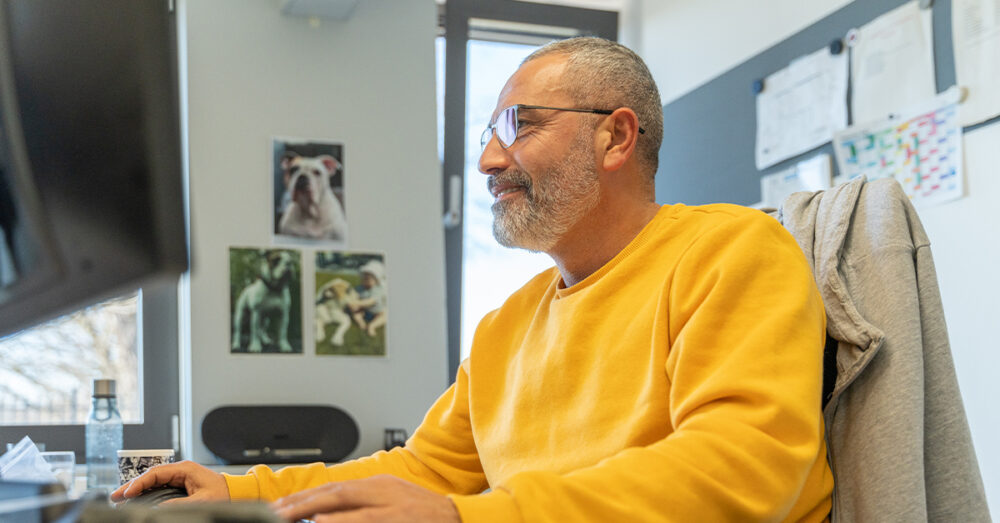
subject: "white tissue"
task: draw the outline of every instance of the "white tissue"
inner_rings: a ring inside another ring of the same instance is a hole
[[[7,480],[15,480],[45,482],[56,482],[57,479],[49,463],[45,461],[38,449],[28,436],[24,436],[11,450],[0,456],[0,478]]]

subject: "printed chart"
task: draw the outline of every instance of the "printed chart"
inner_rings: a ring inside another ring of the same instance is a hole
[[[962,143],[957,104],[953,102],[933,109],[921,111],[908,118],[895,118],[872,124],[853,127],[835,136],[834,147],[839,169],[844,181],[864,175],[870,180],[892,177],[897,180],[913,203],[918,206],[933,205],[962,197],[964,191],[962,169]]]

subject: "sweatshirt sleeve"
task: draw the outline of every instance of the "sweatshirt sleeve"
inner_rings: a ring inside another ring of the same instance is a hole
[[[487,485],[471,433],[468,411],[468,378],[464,362],[458,372],[456,381],[435,403],[404,447],[398,447],[389,451],[380,451],[370,456],[328,467],[321,463],[285,467],[275,472],[265,465],[256,465],[245,475],[225,475],[232,500],[259,500],[270,501],[330,482],[362,478],[380,474],[391,474],[442,494],[470,494],[484,491]]]
[[[762,217],[731,221],[717,226],[689,246],[666,285],[666,318],[656,325],[668,332],[669,348],[664,371],[671,384],[669,397],[671,434],[644,447],[631,447],[588,467],[564,473],[541,471],[521,472],[482,496],[452,496],[464,521],[779,521],[789,517],[823,518],[830,505],[821,502],[833,488],[825,463],[820,405],[825,314],[805,258],[791,236],[773,219]],[[796,506],[808,478],[821,487],[803,507]]]

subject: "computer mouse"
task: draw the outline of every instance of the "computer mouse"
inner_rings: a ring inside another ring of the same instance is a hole
[[[149,505],[157,505],[165,501],[172,499],[187,497],[187,491],[181,487],[162,486],[149,489],[143,492],[138,496],[127,499],[124,503],[126,506],[131,504],[138,505],[142,504]]]

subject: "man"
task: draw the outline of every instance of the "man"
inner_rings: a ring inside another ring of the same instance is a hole
[[[536,276],[479,324],[470,357],[462,363],[454,385],[436,402],[405,447],[327,468],[320,464],[286,468],[276,473],[260,465],[245,476],[222,476],[190,462],[159,467],[114,494],[117,500],[158,484],[185,485],[193,499],[277,499],[273,507],[287,519],[326,513],[352,521],[683,521],[824,520],[829,512],[833,478],[826,462],[820,404],[825,315],[807,263],[793,239],[776,221],[757,211],[730,205],[696,207],[655,205],[653,181],[662,134],[662,113],[655,85],[643,61],[626,48],[600,39],[581,38],[550,44],[530,55],[502,89],[479,164],[494,198],[494,234],[502,244],[549,253],[556,267]]]

